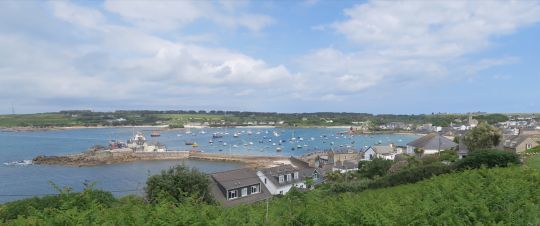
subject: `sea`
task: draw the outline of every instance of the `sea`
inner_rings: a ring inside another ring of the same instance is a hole
[[[347,149],[351,148],[358,150],[373,145],[385,145],[390,144],[403,145],[419,137],[412,134],[392,134],[346,135],[346,128],[212,128],[163,130],[151,127],[141,127],[131,128],[124,127],[120,128],[91,128],[39,131],[10,132],[0,131],[0,203],[7,202],[28,197],[58,194],[57,188],[69,188],[74,191],[79,191],[89,184],[96,188],[111,192],[118,197],[130,194],[143,195],[146,179],[150,176],[177,165],[183,165],[196,168],[203,172],[210,173],[245,167],[241,163],[193,160],[179,160],[143,161],[106,165],[77,167],[73,166],[55,166],[33,165],[30,160],[39,155],[58,155],[79,153],[95,145],[108,146],[111,140],[126,141],[138,132],[142,132],[149,142],[158,142],[164,144],[169,150],[195,150],[207,153],[217,153],[237,155],[268,156],[300,156],[311,152]],[[157,130],[161,133],[159,137],[151,137],[150,133]],[[194,147],[185,143],[196,143],[199,147]],[[212,138],[216,135],[222,138]]]

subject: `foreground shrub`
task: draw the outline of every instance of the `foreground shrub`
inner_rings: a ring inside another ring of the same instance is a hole
[[[200,201],[208,203],[213,203],[213,198],[209,191],[210,179],[208,175],[194,168],[190,169],[182,165],[180,165],[169,169],[161,171],[161,174],[155,175],[148,178],[145,189],[148,201],[154,203],[161,199],[166,199],[178,203],[185,202],[187,198],[194,198]]]
[[[160,202],[156,204],[147,204],[136,198],[122,199],[111,207],[95,206],[83,210],[77,207],[37,210],[27,216],[4,222],[0,219],[0,225],[540,225],[540,171],[523,169],[519,167],[504,168],[468,170],[462,172],[443,175],[417,183],[381,189],[333,194],[318,189],[304,193],[293,192],[281,198],[273,197],[268,204],[264,202],[227,208],[196,202],[189,198],[183,203]],[[0,205],[0,209],[7,208],[10,204]]]
[[[81,209],[88,209],[97,205],[106,208],[111,207],[116,201],[112,194],[108,192],[88,188],[81,192],[75,193],[68,192],[68,190],[63,190],[59,195],[53,196],[36,197],[10,202],[4,205],[0,209],[0,219],[8,220],[11,219],[15,219],[20,216],[23,217],[29,216],[38,211],[41,211],[55,209],[68,209],[72,208]]]
[[[416,167],[403,170],[379,179],[369,184],[369,188],[379,188],[395,186],[403,184],[414,183],[426,179],[430,178],[434,176],[448,173],[452,172],[453,167],[440,163],[433,163],[433,164]]]
[[[455,163],[456,169],[460,170],[469,169],[475,169],[479,168],[483,166],[490,168],[495,167],[506,167],[513,164],[520,164],[519,158],[516,154],[504,151],[491,149],[493,150],[480,150],[471,152],[467,157]]]
[[[328,190],[335,193],[348,192],[360,192],[365,190],[368,189],[370,183],[372,183],[372,180],[368,179],[359,179],[361,180],[357,180],[346,182],[332,183],[328,185]]]
[[[373,178],[377,177],[381,177],[386,175],[394,162],[391,160],[387,160],[380,158],[374,158],[373,160],[369,161],[360,161],[359,164],[359,174],[365,177],[373,179]]]

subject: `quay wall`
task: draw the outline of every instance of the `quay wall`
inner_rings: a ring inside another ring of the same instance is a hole
[[[154,160],[175,159],[184,159],[189,158],[190,155],[188,151],[169,151],[165,152],[136,152],[132,153],[134,156],[142,159],[149,160]]]

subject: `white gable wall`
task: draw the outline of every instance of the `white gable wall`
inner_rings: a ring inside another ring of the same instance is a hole
[[[283,194],[284,195],[294,186],[298,188],[306,188],[305,182],[304,181],[300,181],[295,183],[281,185],[279,184],[275,184],[265,175],[260,171],[257,171],[257,176],[259,177],[263,184],[270,192],[273,195]],[[265,182],[266,179],[266,184]]]

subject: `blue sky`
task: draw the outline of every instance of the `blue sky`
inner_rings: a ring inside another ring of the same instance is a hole
[[[11,113],[12,102],[17,113],[47,112],[68,109],[91,109],[97,111],[107,111],[123,109],[210,109],[285,112],[310,112],[323,111],[409,114],[439,112],[539,112],[540,56],[540,1],[325,1],[321,0],[297,1],[108,1],[0,1],[0,114]]]

